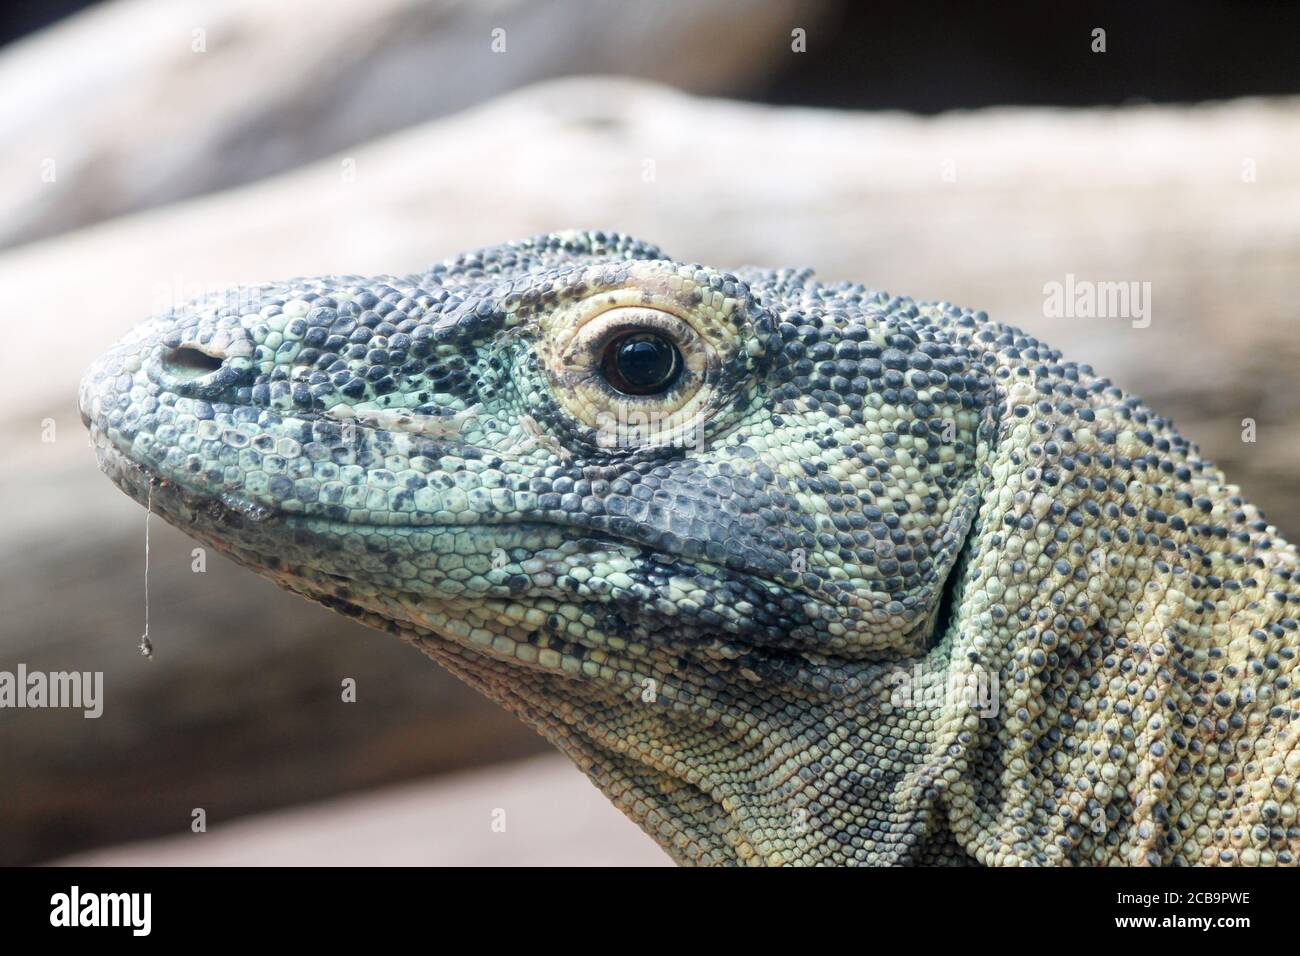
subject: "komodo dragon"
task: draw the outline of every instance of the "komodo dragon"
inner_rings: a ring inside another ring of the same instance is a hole
[[[853,284],[818,284],[807,269],[724,271],[672,261],[653,246],[619,234],[571,231],[465,253],[414,276],[298,278],[205,298],[144,322],[95,364],[81,384],[80,405],[103,469],[124,491],[188,533],[286,588],[407,641],[540,731],[679,862],[706,864],[1296,864],[1300,843],[1295,696],[1300,583],[1296,552],[1188,441],[1136,399],[1022,332],[948,303],[922,303]]]

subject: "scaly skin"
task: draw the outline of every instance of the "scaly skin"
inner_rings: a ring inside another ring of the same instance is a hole
[[[1085,367],[981,313],[812,280],[808,271],[719,270],[669,261],[653,247],[619,235],[571,232],[492,247],[403,278],[328,277],[262,285],[192,303],[140,326],[87,373],[80,400],[104,470],[128,493],[193,536],[291,590],[407,640],[542,732],[676,859],[684,863],[1295,864],[1300,843],[1295,735],[1296,552],[1171,425]],[[603,357],[623,329],[649,329],[676,345],[686,370],[665,394],[633,398],[610,386]],[[992,692],[995,709],[962,692],[915,693],[916,679]]]

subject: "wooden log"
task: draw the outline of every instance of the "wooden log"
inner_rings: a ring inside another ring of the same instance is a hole
[[[456,0],[378,0],[328,4],[307,0],[112,0],[0,51],[0,222],[0,247],[18,244],[109,218],[257,180],[423,121],[460,110],[526,84],[575,72],[616,73],[667,82],[692,92],[737,95],[764,84],[779,66],[789,62],[791,26],[816,27],[827,17],[829,0],[656,0],[652,3],[606,3],[589,0],[497,0],[489,4]]]

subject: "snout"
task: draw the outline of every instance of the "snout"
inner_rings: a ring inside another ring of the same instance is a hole
[[[156,317],[139,326],[90,366],[80,383],[79,402],[81,417],[87,428],[106,430],[130,425],[132,409],[139,413],[155,410],[165,396],[212,400],[231,393],[251,377],[254,345],[237,316],[190,314]]]
[[[140,330],[135,330],[92,363],[82,376],[79,391],[79,408],[83,423],[92,433],[92,437],[98,438],[106,434],[110,427],[123,425],[133,392],[138,392],[138,397],[144,398],[146,380],[142,375],[145,362],[159,350],[158,341],[139,335]]]

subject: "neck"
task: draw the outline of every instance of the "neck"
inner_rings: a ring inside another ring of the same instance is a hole
[[[707,682],[664,678],[659,687],[637,683],[613,686],[500,663],[436,638],[415,640],[427,654],[534,727],[576,763],[603,792],[680,863],[888,865],[962,860],[964,856],[946,832],[937,800],[943,783],[932,749],[942,700],[913,687],[900,694],[902,680],[915,681],[914,661],[768,667],[762,675],[747,667],[730,670],[726,679],[713,672]],[[942,668],[947,653],[942,646],[919,662],[923,673]]]

